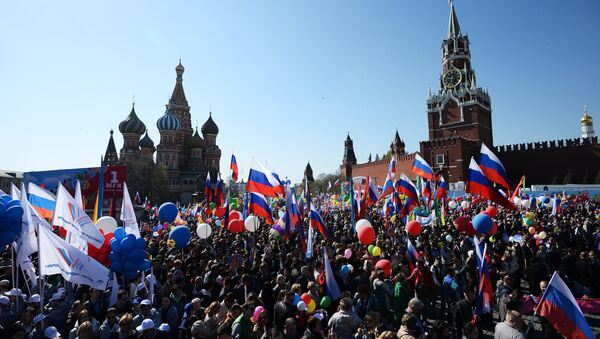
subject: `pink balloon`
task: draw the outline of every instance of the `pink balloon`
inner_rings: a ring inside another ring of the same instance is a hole
[[[262,306],[257,306],[255,309],[253,316],[253,320],[256,322],[258,322],[260,314],[264,311],[264,307]]]
[[[348,248],[348,249],[345,250],[344,254],[345,258],[349,259],[350,257],[351,259],[352,254],[352,250]]]

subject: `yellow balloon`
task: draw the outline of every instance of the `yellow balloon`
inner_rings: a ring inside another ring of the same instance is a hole
[[[372,255],[376,257],[381,255],[381,251],[380,247],[376,246],[373,248]]]
[[[313,313],[315,310],[316,306],[316,302],[313,300],[312,299],[308,305],[308,309],[307,309],[309,313]]]

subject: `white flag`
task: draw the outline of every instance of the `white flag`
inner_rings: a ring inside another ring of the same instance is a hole
[[[123,196],[121,212],[120,218],[123,222],[124,229],[127,234],[133,234],[137,238],[141,238],[140,234],[139,229],[134,210],[127,187],[126,182],[123,182]]]
[[[75,234],[67,231],[67,236],[65,237],[67,241],[78,249],[87,254],[88,252],[88,242],[83,239]],[[77,204],[84,210],[85,210],[81,189],[80,181],[77,179],[76,184],[74,198]]]
[[[39,254],[41,270],[40,275],[48,275],[61,274],[64,279],[75,284],[86,285],[101,290],[105,290],[108,280],[109,270],[101,264],[81,251],[77,249],[44,227],[39,227],[39,238],[40,245]]]
[[[331,181],[329,181],[328,184],[327,191],[329,191],[330,190],[332,186]]]
[[[10,193],[12,200],[19,200],[21,196],[21,192],[12,182],[11,184],[11,188]]]
[[[22,218],[22,223],[21,232],[16,241],[17,249],[17,256],[16,261],[18,265],[31,281],[33,287],[37,286],[37,281],[35,267],[28,256],[38,251],[37,240],[35,230],[35,226],[32,220],[32,208],[27,200],[27,196],[24,184],[22,182],[21,189],[21,205],[24,211]]]
[[[109,300],[108,307],[111,307],[116,304],[118,300],[119,286],[117,279],[116,273],[113,272],[112,283],[111,296],[110,294]]]
[[[101,247],[105,239],[82,208],[61,184],[59,182],[54,214],[53,225],[60,226],[64,228],[68,231],[97,248]]]

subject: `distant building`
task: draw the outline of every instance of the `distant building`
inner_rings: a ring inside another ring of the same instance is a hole
[[[11,190],[11,183],[13,183],[16,187],[20,189],[21,183],[23,179],[23,172],[14,171],[8,170],[0,170],[0,190],[4,191],[6,194],[10,194]]]
[[[105,156],[107,164],[114,164],[136,160],[142,158],[151,159],[166,168],[167,174],[167,186],[169,191],[178,195],[180,201],[191,201],[192,194],[199,191],[204,185],[209,170],[212,178],[218,177],[220,170],[220,162],[221,152],[216,140],[219,130],[210,113],[208,118],[200,130],[202,137],[198,132],[198,128],[192,129],[190,107],[186,98],[183,86],[183,74],[185,70],[181,62],[175,67],[176,77],[176,83],[170,99],[166,105],[165,113],[156,122],[160,135],[160,142],[156,147],[149,135],[145,125],[137,115],[133,105],[130,113],[119,125],[119,130],[123,136],[124,142],[118,156],[112,134],[112,130]]]
[[[432,167],[437,173],[443,175],[452,188],[462,188],[467,178],[467,171],[471,157],[478,157],[482,142],[495,151],[505,166],[510,177],[516,184],[522,175],[526,175],[528,184],[565,184],[569,183],[586,184],[600,183],[600,146],[594,132],[592,119],[585,108],[581,123],[582,139],[557,140],[505,146],[494,146],[493,137],[491,99],[487,89],[478,86],[476,75],[471,58],[469,37],[462,33],[454,6],[454,2],[450,0],[450,12],[447,37],[442,41],[442,69],[439,80],[439,89],[433,93],[430,89],[427,100],[428,140],[420,142],[420,154]],[[352,141],[348,135],[344,147],[344,156],[341,168],[342,177],[346,178],[347,166],[351,166],[353,176],[371,176],[380,186],[385,181],[389,159],[357,164]],[[396,169],[397,173],[403,172],[414,179],[411,169],[415,153],[405,153],[404,144],[397,132],[390,148],[397,158]]]

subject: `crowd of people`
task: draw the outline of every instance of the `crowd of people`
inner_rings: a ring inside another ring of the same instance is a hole
[[[474,309],[479,287],[479,277],[472,235],[457,231],[452,221],[461,214],[470,218],[488,207],[487,201],[472,202],[468,208],[446,208],[444,224],[438,219],[413,238],[404,231],[404,218],[384,216],[380,206],[370,207],[366,217],[375,228],[377,236],[374,244],[382,251],[377,257],[368,252],[368,247],[358,242],[348,207],[330,206],[331,194],[320,194],[312,202],[320,207],[323,220],[334,235],[328,240],[316,231],[309,259],[297,231],[278,237],[265,222],[254,232],[231,233],[211,220],[212,235],[206,239],[197,238],[195,230],[199,217],[206,221],[210,216],[182,215],[194,235],[189,245],[182,249],[173,248],[168,240],[168,231],[157,232],[152,229],[158,222],[153,214],[146,211],[140,223],[141,234],[146,240],[153,269],[138,274],[134,281],[125,281],[120,277],[116,302],[109,302],[113,293],[110,282],[105,291],[68,283],[59,275],[45,277],[42,301],[38,291],[23,284],[16,286],[11,276],[13,260],[8,250],[3,256],[3,279],[0,283],[0,324],[3,338],[66,338],[70,339],[155,338],[242,338],[246,339],[293,338],[369,339],[374,338],[479,338],[493,331],[496,338],[563,337],[548,322],[539,317],[524,321],[524,300],[538,301],[554,271],[558,271],[577,299],[600,298],[600,231],[599,202],[582,196],[564,197],[559,214],[551,215],[551,209],[531,207],[529,211],[498,208],[496,217],[497,231],[492,235],[479,235],[479,241],[486,244],[490,275],[495,290],[491,313],[476,315]],[[341,295],[333,301],[329,296],[325,275],[324,254],[329,258],[333,276]],[[535,212],[536,232],[545,231],[545,237],[534,236],[523,223],[523,213]],[[406,253],[409,236],[421,259],[412,264]],[[378,268],[376,264],[382,257],[391,261],[391,274]],[[306,293],[314,303],[312,310],[300,304]],[[205,203],[198,211],[206,211]]]

